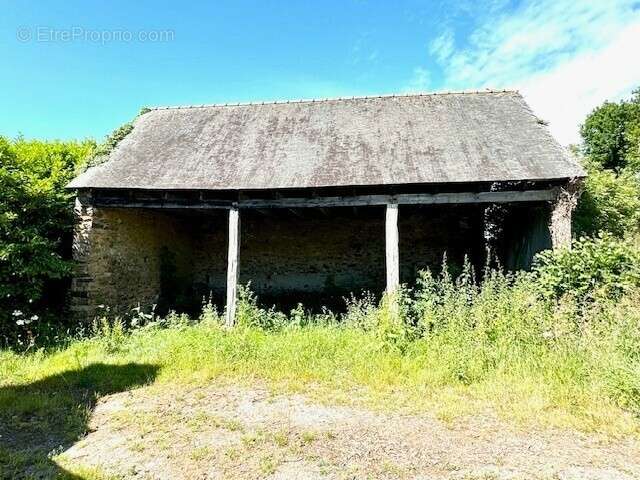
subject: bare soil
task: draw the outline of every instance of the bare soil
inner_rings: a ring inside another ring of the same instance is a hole
[[[206,387],[143,388],[102,398],[93,413],[90,434],[63,453],[65,462],[92,467],[127,478],[171,479],[182,478],[218,479],[229,478],[245,479],[262,478],[285,480],[302,479],[391,478],[424,479],[542,479],[581,480],[640,479],[640,442],[633,438],[613,440],[600,436],[562,430],[523,431],[488,414],[450,423],[425,415],[374,412],[365,409],[317,404],[299,395],[277,395],[262,387],[245,388],[214,385]]]

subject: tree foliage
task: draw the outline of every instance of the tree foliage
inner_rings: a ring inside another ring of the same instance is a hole
[[[93,141],[73,142],[48,142],[19,139],[12,141],[0,136],[0,339],[15,341],[19,332],[26,333],[39,321],[62,306],[64,297],[64,280],[68,278],[70,271],[70,250],[73,219],[72,196],[64,188],[96,146]]]
[[[142,107],[138,114],[133,120],[118,127],[106,137],[102,143],[96,145],[91,156],[85,164],[86,168],[98,165],[106,161],[109,155],[125,137],[131,133],[134,127],[134,124],[137,118],[152,110],[147,107]]]
[[[606,102],[595,109],[587,118],[581,128],[583,161],[588,173],[584,191],[579,201],[574,217],[574,230],[579,235],[594,235],[598,232],[607,232],[620,238],[637,232],[640,220],[640,88],[633,93],[633,98],[616,103]]]
[[[616,103],[606,102],[589,114],[581,128],[581,134],[584,143],[583,148],[585,155],[605,169],[609,169],[619,172],[625,168],[633,157],[637,158],[640,138],[640,89],[637,89],[630,100]]]

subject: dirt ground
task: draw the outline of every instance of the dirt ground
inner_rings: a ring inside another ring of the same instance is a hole
[[[320,405],[297,395],[273,395],[266,389],[211,386],[170,391],[149,387],[104,397],[94,411],[89,434],[62,454],[65,462],[92,467],[127,478],[174,479],[178,478],[223,479],[267,478],[271,480],[377,478],[437,479],[544,479],[575,480],[640,479],[640,442],[634,439],[608,440],[597,436],[565,431],[522,431],[488,415],[448,424],[426,415],[388,414],[347,407]]]

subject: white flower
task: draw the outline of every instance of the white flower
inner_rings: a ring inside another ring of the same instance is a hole
[[[38,315],[34,315],[30,317],[30,321],[37,321],[39,319]]]
[[[20,326],[25,325],[25,321],[21,319],[16,321],[16,325]]]
[[[18,317],[23,315],[23,313],[19,310],[14,310],[12,314],[14,317]]]

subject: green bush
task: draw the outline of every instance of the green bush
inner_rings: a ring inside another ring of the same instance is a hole
[[[579,201],[574,217],[574,231],[579,235],[594,235],[599,232],[607,232],[619,237],[638,232],[640,216],[640,90],[634,91],[631,99],[614,103],[606,102],[589,114],[581,128],[583,161],[588,172],[584,191]]]
[[[583,237],[573,242],[572,249],[541,252],[536,258],[534,269],[538,279],[538,290],[545,296],[557,299],[567,295],[573,296],[580,301],[592,300],[598,297],[607,298],[620,298],[625,292],[640,286],[640,251],[629,241],[615,239],[610,234],[603,234],[594,238]]]
[[[573,216],[573,227],[577,236],[594,235],[600,232],[607,232],[617,237],[621,238],[630,233],[637,232],[640,219],[640,182],[636,174],[627,171],[617,174],[609,170],[603,170],[593,165],[588,171],[588,175],[585,182],[585,187]]]
[[[70,193],[65,191],[64,187],[76,173],[96,145],[91,141],[77,142],[52,142],[30,141],[19,138],[13,142],[0,136],[0,340],[6,343],[25,342],[31,341],[39,328],[45,328],[47,315],[60,312],[64,300],[65,282],[70,272],[70,253],[73,219],[72,198]]]

